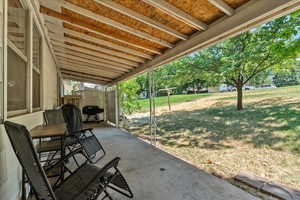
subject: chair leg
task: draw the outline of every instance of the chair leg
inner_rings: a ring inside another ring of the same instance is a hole
[[[105,190],[104,189],[105,196],[100,200],[105,200],[107,197],[109,200],[113,200],[109,193]]]
[[[72,157],[74,160],[78,168],[80,166],[77,160],[74,155]],[[70,152],[72,152],[71,148],[69,146],[67,147]]]

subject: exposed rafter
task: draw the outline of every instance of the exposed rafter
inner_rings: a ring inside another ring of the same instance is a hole
[[[123,68],[132,69],[132,67],[124,65],[125,64],[120,64],[113,62],[97,57],[89,55],[85,53],[77,52],[79,51],[74,51],[74,49],[69,49],[59,46],[54,45],[54,49],[56,50],[70,55],[77,56],[80,58],[85,58],[91,60],[96,61],[100,63],[107,64],[109,66],[121,67]]]
[[[169,34],[181,39],[184,40],[188,39],[188,36],[185,35],[173,29],[169,28],[169,27],[154,20],[143,15],[125,7],[121,6],[121,5],[116,3],[111,0],[96,0],[94,1],[114,10],[128,16],[146,24],[162,31]]]
[[[104,69],[108,71],[115,72],[121,71],[126,72],[130,71],[129,70],[125,68],[114,67],[107,65],[91,60],[82,58],[78,58],[77,56],[68,55],[63,53],[63,52],[56,51],[54,50],[55,51],[55,55],[61,57],[74,60],[77,61],[79,61],[87,63],[95,66],[96,67]]]
[[[124,40],[114,37],[110,35],[106,34],[100,32],[82,25],[74,24],[79,22],[76,22],[78,21],[72,23],[72,26],[82,29],[86,31],[94,33],[104,37],[130,46],[148,51],[152,53],[159,54],[161,54],[161,52],[157,49],[150,48]],[[57,23],[53,23],[53,19],[54,19],[62,24],[63,22],[66,23],[70,24],[71,23],[70,20],[55,18],[51,14],[51,18],[50,15],[49,17],[50,13],[48,13],[49,15],[44,14],[46,21],[45,20],[47,27],[49,27],[51,30],[54,26],[57,30]],[[46,12],[43,12],[44,9],[42,9],[42,14]]]
[[[100,80],[108,82],[113,80],[112,79],[106,78],[98,75],[86,73],[80,72],[75,71],[68,69],[62,67],[61,70],[61,72],[65,73],[64,72],[77,76],[80,76],[90,78],[96,78]]]
[[[63,58],[58,57],[57,62],[58,60],[58,64],[65,66],[64,67],[74,71],[83,72],[88,72],[92,73],[96,75],[100,75],[104,77],[111,78],[115,77],[120,75],[120,73],[111,73],[101,69],[96,69],[86,65],[79,65],[75,63],[71,63],[73,62],[67,60],[63,60]]]
[[[81,60],[84,62],[89,63],[93,65],[96,65],[96,62],[98,65],[96,66],[105,66],[109,68],[109,69],[113,69],[123,71],[128,71],[132,69],[133,68],[129,68],[120,66],[115,66],[108,64],[100,62],[97,58],[93,59],[88,58],[90,57],[88,57],[80,55],[79,57],[77,53],[69,52],[64,51],[64,49],[58,48],[54,48],[56,55],[61,56],[64,54],[66,58],[73,59],[75,56],[78,61]]]
[[[189,25],[199,30],[205,30],[209,27],[206,24],[190,15],[179,9],[166,1],[162,0],[142,0],[145,2],[157,8],[158,8],[168,14]]]
[[[129,55],[125,53],[110,49],[106,48],[96,45],[97,43],[94,42],[93,44],[89,43],[88,42],[92,42],[92,41],[85,39],[83,40],[88,41],[86,42],[85,42],[75,39],[69,37],[65,37],[60,33],[49,33],[50,37],[59,41],[64,42],[68,42],[85,47],[88,47],[101,52],[104,53],[121,58],[122,58],[133,61],[143,63],[144,61],[145,60],[139,57]]]
[[[144,58],[150,59],[154,58],[151,55],[143,53],[139,51],[113,43],[90,35],[86,33],[83,33],[69,29],[65,28],[54,27],[53,23],[48,25],[46,22],[46,24],[49,28],[50,31],[51,29],[51,33],[63,36],[64,34],[65,33],[85,40],[90,42],[99,44],[99,45],[107,47],[115,50],[122,51],[126,53],[130,54]]]
[[[221,10],[225,13],[230,16],[234,14],[234,9],[232,8],[228,5],[222,0],[208,0],[209,2]]]
[[[71,74],[64,72],[61,73],[64,79],[74,80],[82,82],[85,82],[97,84],[107,84],[107,82],[94,78],[88,78],[80,76],[76,75],[78,76],[75,76]]]
[[[95,68],[95,67],[85,63],[74,61],[69,59],[61,58],[63,57],[58,57],[58,63],[62,64],[71,68],[76,71],[80,71],[82,72],[87,71],[95,74],[104,76],[105,77],[110,78],[121,75],[122,74],[121,72],[117,73],[115,72],[111,72],[104,70],[100,68]]]
[[[103,23],[134,35],[144,39],[148,40],[166,47],[172,48],[174,45],[168,42],[161,39],[155,37],[145,32],[143,32],[133,28],[120,23],[109,18],[104,17],[95,13],[91,11],[75,5],[67,2],[64,2],[63,7],[87,17]]]
[[[89,48],[87,44],[85,47],[78,46],[74,46],[77,45],[71,42],[70,42],[66,44],[63,42],[56,40],[52,40],[52,44],[56,46],[59,46],[70,50],[74,50],[82,53],[94,56],[98,58],[102,58],[107,60],[110,61],[114,62],[118,64],[123,64],[126,68],[126,66],[137,67],[139,64],[135,62],[134,62],[124,59],[110,56],[97,51],[91,47],[89,47],[93,49],[91,50],[85,48]]]
[[[63,30],[63,32],[76,37],[81,38],[87,41],[97,43],[97,44],[105,46],[110,48],[113,49],[120,51],[126,52],[126,53],[141,57],[149,59],[150,59],[154,58],[152,56],[126,47],[115,44],[111,42],[106,41],[104,40],[89,36],[89,35],[78,32],[72,30],[66,29]]]
[[[183,41],[173,49],[170,49],[160,56],[158,56],[154,59],[142,65],[136,69],[115,80],[115,82],[121,81],[145,71],[149,69],[163,65],[181,57],[188,54],[201,49],[208,47],[240,33],[262,24],[275,18],[296,10],[300,8],[300,4],[299,0],[284,0],[268,1],[257,0],[249,2],[243,6],[235,10],[234,16],[222,18],[218,21],[212,24],[208,30],[204,32],[199,32],[186,41]]]

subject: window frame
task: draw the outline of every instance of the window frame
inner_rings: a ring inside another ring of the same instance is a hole
[[[5,1],[1,0],[0,1],[0,50],[0,74],[0,117],[0,124],[2,124],[6,117],[5,116],[5,108],[4,104],[5,100],[4,93],[5,95],[5,75],[4,77],[5,69],[4,70],[5,63],[5,37],[5,28],[6,24],[5,20],[6,20],[5,14],[6,16],[5,9]]]
[[[26,104],[26,108],[24,109],[8,111],[8,106],[6,106],[7,117],[9,118],[18,115],[26,114],[30,112],[30,109],[28,108],[29,98],[29,88],[30,84],[28,84],[30,80],[30,77],[28,76],[30,65],[30,56],[29,51],[30,45],[29,45],[31,41],[28,41],[30,34],[30,28],[29,30],[30,23],[28,23],[31,19],[30,20],[31,16],[29,13],[29,9],[27,4],[25,0],[19,0],[20,3],[22,7],[25,11],[25,26],[26,24],[25,31],[25,53],[24,53],[19,49],[15,46],[15,44],[11,41],[10,40],[8,36],[8,33],[6,33],[7,47],[8,48],[12,48],[10,49],[19,56],[25,63],[26,69],[26,83],[27,81],[26,90],[26,94],[25,98]],[[8,80],[6,77],[6,97],[7,96],[8,88],[7,84]],[[6,22],[5,27],[4,27],[7,32],[8,29],[8,25]],[[7,78],[8,76],[8,71],[6,68],[6,76]],[[8,20],[8,12],[6,12],[6,16]],[[8,9],[8,4],[5,9],[9,10]],[[8,99],[6,99],[6,104],[8,103]],[[6,52],[6,59],[7,59],[7,53]],[[6,63],[7,66],[8,61],[8,59]],[[7,48],[6,50],[6,51],[7,52]]]
[[[31,55],[32,57],[32,63],[31,61],[32,69],[32,76],[31,98],[32,101],[31,106],[33,112],[41,111],[43,107],[43,98],[42,100],[43,94],[43,83],[42,85],[43,79],[42,73],[43,71],[43,66],[42,61],[43,53],[42,48],[43,50],[43,39],[41,31],[39,29],[35,18],[31,15],[32,25],[31,32],[32,30],[31,38],[31,42],[32,46],[31,50],[33,51],[33,29],[35,28],[39,36],[39,40],[40,44],[39,49],[40,52],[39,57],[39,68],[33,64],[33,54]],[[34,71],[39,74],[40,83],[40,106],[36,108],[34,108],[33,103],[33,71]]]

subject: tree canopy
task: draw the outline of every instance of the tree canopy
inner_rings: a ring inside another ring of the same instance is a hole
[[[288,68],[293,68],[295,60],[299,55],[300,49],[300,10],[294,13],[277,19],[246,32],[240,34],[201,51],[181,58],[156,70],[155,76],[156,80],[156,88],[176,87],[179,93],[188,87],[199,88],[214,86],[223,83],[235,87],[237,91],[237,110],[243,110],[243,87],[247,84],[262,81],[264,77],[268,76],[270,71],[274,71],[279,72]],[[141,88],[148,88],[148,78],[145,74],[135,79]]]

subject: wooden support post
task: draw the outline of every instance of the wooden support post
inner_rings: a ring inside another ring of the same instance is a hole
[[[116,117],[115,121],[116,119],[115,124],[118,129],[120,127],[119,124],[120,113],[119,108],[119,83],[117,83],[115,87],[115,111]]]
[[[169,111],[171,111],[170,98],[170,91],[169,90],[167,91],[168,97],[168,101]]]

